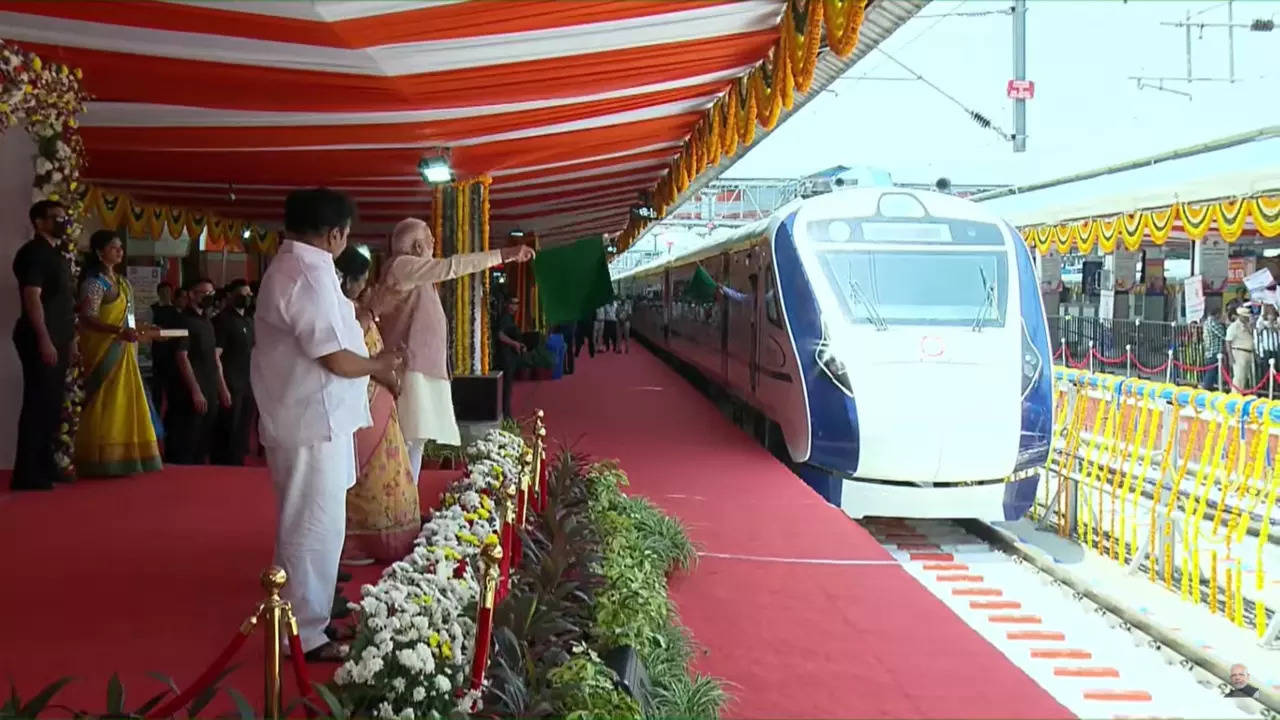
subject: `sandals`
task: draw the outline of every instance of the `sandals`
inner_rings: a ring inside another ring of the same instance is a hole
[[[347,645],[336,642],[330,641],[305,653],[304,658],[305,662],[318,663],[340,663],[345,662],[348,658],[350,650]]]
[[[339,593],[335,595],[334,602],[331,612],[331,620],[339,620],[347,618],[352,614],[352,610],[348,606],[348,600]]]
[[[335,642],[349,642],[355,639],[356,634],[355,627],[348,625],[339,625],[331,624],[326,627],[324,631],[329,640]]]

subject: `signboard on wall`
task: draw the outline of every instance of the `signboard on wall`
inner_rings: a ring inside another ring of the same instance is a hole
[[[157,288],[163,278],[161,268],[153,266],[128,266],[127,271],[127,278],[134,291],[134,301],[135,323],[140,324],[151,324],[151,305],[157,301]]]
[[[1213,237],[1206,237],[1195,244],[1195,261],[1194,266],[1197,273],[1203,280],[1203,285],[1210,291],[1219,292],[1225,287],[1228,277],[1229,255],[1229,246],[1219,238]]]
[[[1205,303],[1204,284],[1200,275],[1188,277],[1184,282],[1184,308],[1187,322],[1197,322],[1203,318],[1205,311]]]
[[[1228,259],[1227,281],[1229,285],[1243,284],[1249,276],[1253,274],[1255,265],[1253,257],[1237,257]]]
[[[1100,291],[1099,314],[1099,319],[1110,319],[1114,317],[1115,307],[1115,291],[1111,289],[1104,289]]]
[[[1057,253],[1056,248],[1051,248],[1049,253],[1038,255],[1037,259],[1039,274],[1039,284],[1042,292],[1056,292],[1062,288],[1062,257]]]

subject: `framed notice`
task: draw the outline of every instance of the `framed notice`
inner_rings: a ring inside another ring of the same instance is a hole
[[[1200,275],[1188,277],[1184,282],[1184,308],[1187,322],[1198,322],[1203,318],[1205,311],[1205,297],[1203,280]]]

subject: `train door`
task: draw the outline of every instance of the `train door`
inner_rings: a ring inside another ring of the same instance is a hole
[[[670,266],[663,269],[662,280],[661,298],[662,312],[661,317],[663,341],[664,346],[670,347],[670,332],[671,310],[672,303],[671,294],[671,287]]]
[[[717,306],[720,328],[721,375],[727,380],[729,376],[729,342],[730,338],[729,311],[729,303],[721,302]],[[721,257],[721,265],[720,282],[725,284],[729,281],[731,269],[731,256],[725,252]]]
[[[759,273],[753,268],[749,276],[750,282],[750,292],[753,299],[753,307],[751,312],[750,331],[750,353],[748,366],[749,370],[750,393],[754,396],[757,391],[758,383],[760,352],[760,339],[761,325],[759,321],[762,311],[762,294],[760,290],[760,282]]]

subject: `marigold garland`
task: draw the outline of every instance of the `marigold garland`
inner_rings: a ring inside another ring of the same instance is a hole
[[[1043,255],[1055,250],[1060,256],[1075,251],[1085,254],[1091,253],[1096,246],[1102,253],[1109,254],[1121,247],[1136,252],[1148,240],[1158,247],[1167,241],[1175,221],[1181,222],[1185,233],[1194,240],[1200,240],[1215,228],[1225,242],[1234,244],[1251,222],[1263,237],[1280,237],[1280,194],[1271,193],[1248,197],[1199,202],[1176,203],[1169,206],[1053,224],[1024,227],[1020,230],[1028,245]]]
[[[778,39],[766,57],[746,75],[731,83],[727,91],[705,113],[653,192],[652,205],[658,217],[654,220],[642,219],[633,215],[618,240],[618,252],[624,252],[651,223],[661,219],[701,173],[754,142],[757,124],[769,131],[776,126],[783,113],[793,107],[795,92],[807,93],[811,88],[824,33],[831,53],[843,58],[853,53],[858,44],[867,0],[789,0],[778,29]]]

